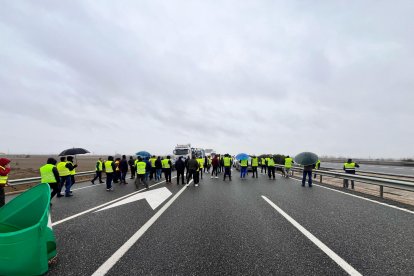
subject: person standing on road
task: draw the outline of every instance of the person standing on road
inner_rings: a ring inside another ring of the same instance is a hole
[[[93,182],[96,181],[99,177],[99,183],[105,183],[102,181],[102,177],[103,165],[102,158],[99,158],[97,162],[95,167],[96,171],[96,175],[95,176],[91,181],[92,184],[96,184]]]
[[[256,174],[256,178],[258,178],[258,166],[259,162],[258,157],[257,158],[254,154],[251,159],[252,175],[253,173],[252,178],[254,178]]]
[[[128,166],[129,168],[128,162],[125,155],[122,155],[122,158],[119,164],[120,171],[121,175],[121,184],[129,184],[126,181],[126,176],[128,172]]]
[[[182,180],[182,185],[186,184],[185,183],[184,177],[185,169],[185,165],[184,160],[183,162],[181,155],[175,163],[175,168],[177,172],[177,185],[179,185],[180,180],[180,176]]]
[[[242,159],[244,160],[240,160],[240,177],[241,179],[245,179],[246,177],[247,170],[248,164],[248,159]]]
[[[266,159],[268,175],[269,179],[271,179],[273,175],[273,179],[274,181],[275,179],[275,162],[273,156],[271,156]]]
[[[220,157],[220,172],[223,172],[225,170],[224,159],[225,155],[224,155]],[[231,157],[229,156],[228,156],[229,158]]]
[[[58,194],[59,190],[59,186],[60,178],[58,171],[56,167],[57,162],[56,159],[52,158],[48,158],[47,163],[41,167],[40,168],[41,183],[45,183],[49,184],[51,191],[51,195],[50,199],[53,199],[54,196]]]
[[[229,154],[226,154],[223,159],[224,171],[224,176],[223,180],[224,182],[226,180],[226,176],[229,176],[229,181],[231,181],[231,167],[232,163]]]
[[[145,182],[146,181],[147,183],[150,179],[151,167],[151,163],[150,158],[143,158],[143,160],[146,164]]]
[[[68,156],[67,159],[68,167],[70,171],[71,183],[71,188],[75,183],[75,178],[76,172],[75,168],[76,169],[78,165],[73,163],[73,156]],[[72,194],[71,190],[70,193],[71,194]]]
[[[69,167],[71,167],[69,163],[66,161],[66,157],[62,157],[61,156],[60,161],[57,165],[58,172],[60,177],[60,183],[57,196],[58,198],[63,197],[62,192],[63,186],[65,186],[65,196],[70,197],[71,193],[70,189],[72,185],[71,178],[71,173]]]
[[[348,159],[348,160],[345,164],[344,162],[343,170],[348,174],[355,174],[355,169],[360,167],[359,166],[357,163],[356,163],[351,160],[353,159]],[[343,186],[344,188],[348,188],[349,187],[348,183],[348,179],[344,179],[343,182]],[[351,189],[354,189],[354,180],[351,180]]]
[[[114,183],[118,183],[118,181],[119,181],[121,177],[120,168],[120,160],[121,160],[120,158],[116,158],[114,162],[115,166],[114,176],[113,177],[113,181]]]
[[[104,162],[104,167],[106,175],[106,189],[107,191],[111,191],[113,190],[112,183],[114,177],[114,173],[116,169],[116,166],[113,160],[114,160],[114,157],[112,156],[108,156],[108,160]]]
[[[267,166],[266,164],[266,160],[263,156],[261,159],[261,172],[262,174],[264,170],[265,175],[267,173],[266,170]]]
[[[203,174],[204,164],[204,160],[205,162],[204,158],[201,157],[196,160],[199,162],[199,175],[202,180],[203,178]]]
[[[147,164],[139,155],[137,165],[137,177],[135,181],[135,185],[138,190],[139,184],[144,184],[147,189],[149,189],[148,183],[145,180],[146,170]]]
[[[285,159],[284,166],[284,176],[287,178],[289,178],[290,175],[290,171],[294,162],[292,158],[288,155]]]
[[[6,158],[0,158],[0,207],[4,206],[5,204],[5,192],[4,190],[5,186],[8,186],[8,176],[11,170],[10,165],[10,160]]]
[[[129,161],[128,159],[128,164],[131,172],[131,176],[130,179],[134,179],[135,177],[136,170],[135,167],[135,161],[133,157],[134,156],[130,156]]]
[[[212,160],[211,163],[212,163],[212,167],[211,178],[213,178],[213,177],[217,179],[218,178],[218,174],[219,160],[217,155],[215,155]]]
[[[198,186],[199,181],[198,177],[199,163],[196,159],[196,158],[194,155],[188,162],[188,170],[187,185],[189,182],[191,177],[192,179],[193,177],[194,185],[194,186]]]
[[[162,163],[161,158],[159,155],[156,161],[155,160],[156,175],[155,180],[158,181],[161,179],[162,175]]]
[[[170,158],[170,156],[167,156],[167,158],[162,160],[162,167],[163,167],[166,180],[166,183],[171,183],[171,170],[172,164]]]
[[[150,176],[149,178],[150,180],[155,179],[156,171],[156,167],[155,163],[157,159],[154,155],[149,159],[151,165],[150,170]]]
[[[313,164],[314,165],[310,165],[304,166],[303,173],[302,183],[302,187],[304,187],[306,182],[306,178],[308,175],[308,183],[309,187],[312,187],[312,171],[315,165]]]
[[[318,170],[320,169],[321,161],[318,159],[317,163],[315,165],[315,169]],[[313,177],[314,178],[316,178],[316,172]]]

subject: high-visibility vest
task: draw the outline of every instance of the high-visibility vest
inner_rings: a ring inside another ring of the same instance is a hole
[[[256,157],[254,158],[252,158],[252,167],[257,167],[258,165],[258,158]]]
[[[356,165],[355,164],[354,162],[350,163],[344,163],[345,171],[348,172],[348,171],[350,172],[354,172],[355,170]]]
[[[75,175],[76,173],[75,167],[74,169],[70,171],[70,175]],[[68,161],[68,163],[72,164],[73,167],[73,163]]]
[[[59,162],[57,165],[58,172],[61,177],[70,175],[70,171],[66,166],[67,162]]]
[[[204,168],[204,159],[202,158],[198,158],[197,160],[199,164],[199,168],[202,169]]]
[[[274,167],[275,165],[274,159],[272,158],[267,158],[267,166],[270,167]]]
[[[245,160],[241,160],[240,163],[241,167],[247,167],[248,165],[248,161],[246,158]]]
[[[98,160],[97,162],[98,164],[96,172],[97,170],[98,172],[103,170],[103,165],[102,161]]]
[[[137,164],[137,174],[142,175],[146,173],[146,162],[142,161],[139,161]]]
[[[224,156],[223,161],[225,167],[230,167],[231,165],[231,158],[229,157],[225,157]]]
[[[113,173],[113,170],[112,165],[113,161],[105,161],[104,165],[105,167],[105,172],[108,173]]]
[[[293,163],[293,159],[289,157],[287,158],[285,158],[285,168],[291,168]]]
[[[321,162],[319,159],[315,165],[315,169],[319,169],[320,168],[320,164]]]
[[[263,167],[266,163],[264,162],[266,162],[265,158],[261,158],[261,165],[263,165]]]
[[[153,168],[157,167],[155,165],[155,163],[157,159],[156,158],[152,158],[150,159],[151,165],[151,167]]]
[[[45,164],[44,166],[40,167],[41,183],[57,183],[57,181],[53,172],[53,168],[55,168],[55,166],[51,164]]]
[[[6,184],[8,179],[8,175],[4,176],[1,176],[0,174],[0,185],[4,185]],[[5,167],[1,166],[0,167],[2,170],[5,170]]]
[[[208,158],[208,165],[211,165],[212,163],[212,159],[210,158]]]
[[[137,158],[134,162],[134,166],[136,167],[138,162]]]
[[[115,161],[116,169],[116,171],[120,171],[119,165],[120,163],[120,161]]]
[[[169,160],[170,161],[169,159],[163,159],[162,162],[162,167],[164,168],[168,168],[166,169],[170,168]]]

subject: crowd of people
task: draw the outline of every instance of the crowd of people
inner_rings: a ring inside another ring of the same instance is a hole
[[[232,181],[232,168],[235,164],[235,158],[227,154],[221,155],[217,153],[211,156],[186,158],[179,157],[176,161],[172,161],[170,156],[163,157],[150,156],[145,158],[140,156],[136,158],[130,156],[128,160],[124,154],[121,158],[115,158],[109,155],[106,161],[101,158],[97,160],[95,168],[96,174],[91,181],[93,185],[98,179],[100,183],[104,183],[103,179],[103,172],[106,176],[106,191],[113,191],[113,183],[128,184],[126,178],[129,171],[130,173],[130,179],[134,179],[134,183],[137,189],[141,184],[149,189],[148,181],[154,181],[156,182],[161,180],[164,173],[165,183],[171,183],[171,176],[173,167],[177,173],[176,183],[184,185],[193,181],[194,186],[198,186],[205,173],[210,174],[210,178],[214,179],[218,179],[220,174],[223,174],[223,181]],[[77,165],[73,161],[73,156],[61,157],[59,162],[53,158],[48,158],[46,164],[40,167],[41,183],[49,183],[51,190],[51,199],[55,196],[59,197],[69,197],[73,196],[72,187],[75,182],[75,178]],[[258,168],[260,167],[262,173],[267,174],[269,178],[275,180],[276,163],[275,156],[257,157],[254,155],[247,159],[239,160],[240,172],[240,178],[244,180],[248,174],[249,166],[252,173],[252,178],[258,178]],[[8,183],[8,176],[11,170],[10,165],[10,160],[6,158],[0,158],[0,207],[5,204],[5,195],[4,188]],[[319,160],[314,165],[304,166],[303,171],[302,186],[305,186],[307,179],[309,187],[312,187],[312,172],[314,168],[319,169],[321,164]],[[283,169],[281,171],[283,176],[288,178],[291,174],[291,169],[294,163],[293,158],[286,156],[284,159]],[[346,173],[355,174],[355,169],[360,166],[349,158],[348,161],[343,165],[343,169]],[[348,180],[344,178],[343,187],[348,189]],[[352,179],[350,188],[354,189],[354,182]]]

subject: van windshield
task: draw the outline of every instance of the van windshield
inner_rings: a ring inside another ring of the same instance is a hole
[[[176,149],[175,151],[175,155],[187,155],[189,153],[188,149]]]

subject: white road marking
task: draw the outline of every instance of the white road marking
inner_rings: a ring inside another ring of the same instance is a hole
[[[94,184],[87,186],[74,189],[70,189],[73,191],[85,189],[89,188],[98,187],[98,186],[106,184],[107,183],[100,183],[98,184]]]
[[[343,194],[350,196],[368,201],[374,203],[392,208],[409,213],[414,214],[414,211],[409,210],[404,208],[399,207],[385,203],[374,200],[360,196],[345,192],[341,191],[331,188],[316,184],[313,184],[313,186],[317,186],[326,189]],[[301,182],[301,180],[290,178],[299,182]]]
[[[152,217],[124,244],[104,263],[91,275],[94,276],[101,276],[106,274],[123,256],[127,252],[145,233],[156,221],[172,204],[185,190],[192,182],[192,180],[186,185],[177,193]]]
[[[363,275],[360,273],[349,264],[333,251],[317,238],[286,213],[280,208],[266,197],[262,195],[262,198],[286,219],[296,228],[303,234],[318,247],[326,254],[343,269],[350,275],[355,276],[359,275]]]
[[[53,223],[52,225],[54,226],[73,219],[85,214],[86,214],[98,209],[110,204],[111,204],[125,198],[138,193],[147,189],[144,189],[146,188],[139,190],[126,195],[121,197],[105,203],[89,209],[84,211],[68,217],[59,221]],[[150,186],[151,187],[152,187],[156,186],[165,182],[165,180],[160,182],[159,182]],[[175,178],[177,176],[175,176],[171,178]]]
[[[154,210],[173,194],[171,192],[168,188],[164,187],[153,190],[148,191],[134,195],[110,205],[105,207],[101,209],[94,212],[99,212],[116,207],[141,200],[146,199],[148,203],[151,207]]]

